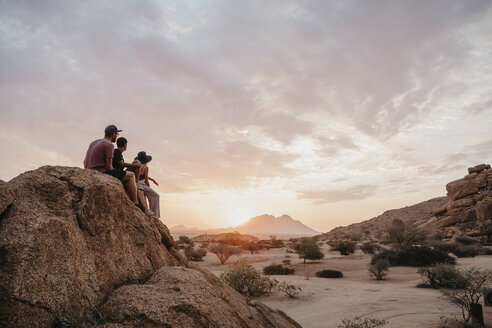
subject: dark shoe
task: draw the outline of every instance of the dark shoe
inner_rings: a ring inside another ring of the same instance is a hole
[[[143,212],[145,213],[145,208],[139,203],[134,204]]]

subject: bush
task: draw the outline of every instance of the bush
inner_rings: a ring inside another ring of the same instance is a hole
[[[422,277],[423,281],[422,285],[418,285],[418,287],[425,287],[438,289],[441,288],[462,288],[466,287],[467,283],[465,278],[458,269],[450,265],[439,264],[433,267],[422,267],[418,268],[417,273]]]
[[[258,296],[269,293],[274,290],[281,291],[291,298],[295,298],[301,292],[301,288],[284,282],[280,283],[276,280],[262,275],[249,265],[241,264],[231,270],[221,274],[220,278],[224,281],[231,287],[242,294],[251,297]]]
[[[365,254],[373,254],[377,252],[380,248],[380,247],[377,243],[373,242],[364,242],[360,247],[361,251]]]
[[[357,316],[351,319],[345,318],[342,319],[342,324],[338,325],[337,328],[374,328],[381,327],[389,323],[385,320],[380,320],[373,318],[361,317]]]
[[[207,254],[207,250],[204,248],[200,248],[196,249],[189,245],[185,247],[184,252],[188,260],[195,261],[203,261],[203,257]]]
[[[373,275],[376,280],[383,280],[387,274],[390,266],[390,263],[388,259],[384,259],[382,258],[369,265],[369,272]]]
[[[317,277],[326,278],[343,278],[343,276],[342,272],[335,270],[323,270],[316,272],[316,274]]]
[[[271,275],[286,275],[293,274],[295,273],[295,269],[286,267],[280,264],[279,265],[271,264],[271,265],[264,267],[263,272],[264,274]]]
[[[289,259],[285,259],[287,260],[283,260],[282,263],[287,265],[291,265],[291,260]]]
[[[438,328],[483,328],[483,326],[482,325],[457,319],[457,318],[442,317],[441,316],[440,321]]]
[[[278,284],[278,281],[271,279],[268,277],[263,276],[252,267],[250,266],[241,266],[221,274],[220,278],[224,281],[231,287],[240,293],[251,297],[258,296],[271,292]]]
[[[194,242],[189,238],[191,237],[185,236],[179,236],[178,239],[177,243],[180,244],[185,244],[187,245],[194,246]]]
[[[339,251],[341,255],[349,255],[354,253],[356,244],[354,241],[350,240],[340,240],[335,242],[330,244],[330,245],[334,250]]]
[[[431,266],[439,263],[448,264],[455,264],[456,260],[452,257],[440,251],[432,249],[426,246],[412,246],[401,251],[385,250],[374,255],[371,261],[371,264],[375,264],[378,259],[387,259],[390,263],[391,266],[413,266],[417,267],[422,266]]]
[[[440,291],[443,296],[461,309],[463,319],[465,322],[469,322],[471,315],[471,310],[474,304],[478,304],[479,301],[482,295],[482,289],[485,283],[492,282],[492,271],[488,270],[483,271],[476,268],[467,268],[469,269],[460,270],[460,273],[466,282],[466,286],[460,289],[441,289]]]
[[[279,284],[278,284],[276,288],[280,291],[284,292],[288,297],[293,298],[297,297],[302,290],[300,287],[297,287],[291,284],[287,284],[285,281]]]

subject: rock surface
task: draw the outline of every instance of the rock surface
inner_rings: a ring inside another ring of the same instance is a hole
[[[456,180],[447,184],[446,189],[450,199],[445,208],[438,209],[433,212],[434,218],[424,225],[424,227],[430,228],[445,238],[451,238],[457,234],[473,237],[482,242],[488,242],[491,237],[492,231],[492,170],[489,164],[481,164],[468,169],[469,174],[464,176],[464,178]]]
[[[298,327],[286,315],[263,306],[256,307],[248,305],[245,299],[219,280],[210,278],[200,278],[202,285],[193,284],[184,278],[194,279],[211,275],[190,267],[187,261],[173,247],[173,240],[166,226],[158,219],[146,216],[129,201],[120,182],[112,177],[93,171],[67,167],[52,167],[47,166],[23,174],[7,183],[0,181],[0,327],[51,327],[56,319],[69,318],[79,327],[90,327],[97,323],[112,327],[131,327],[129,323],[123,325],[118,311],[122,311],[111,306],[125,294],[126,302],[134,305],[131,309],[125,307],[125,318],[138,318],[144,327],[184,327],[177,322],[190,322],[189,327],[205,327],[200,321],[193,320],[197,313],[196,309],[206,310],[199,300],[207,298],[211,300],[206,306],[213,307],[220,303],[208,294],[201,294],[213,288],[216,298],[226,295],[235,302],[222,301],[227,308],[209,310],[224,314],[222,318],[216,315],[207,316],[208,327],[218,326],[214,320],[234,320],[228,317],[240,306],[252,313],[251,326],[238,319],[232,327],[262,326],[267,322],[281,322],[271,327]],[[123,293],[136,287],[139,291],[153,290],[151,297],[153,301],[168,307],[155,314],[151,308],[139,307],[139,293]],[[183,278],[175,281],[173,286],[186,292],[170,291],[166,285],[175,270],[182,270]],[[129,283],[148,281],[148,284],[119,287]],[[99,314],[103,303],[107,320]]]

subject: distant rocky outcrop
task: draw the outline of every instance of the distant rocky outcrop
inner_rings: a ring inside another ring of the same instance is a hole
[[[445,205],[448,201],[448,197],[439,197],[399,209],[395,209],[389,210],[378,216],[368,220],[359,223],[355,223],[344,227],[338,227],[323,235],[323,239],[341,239],[352,236],[359,235],[363,238],[372,239],[378,239],[382,237],[384,231],[391,225],[394,220],[400,220],[405,224],[416,225],[420,225],[429,221],[432,216],[432,211]]]
[[[250,302],[210,273],[192,266],[173,248],[173,240],[167,228],[160,220],[145,215],[129,201],[120,182],[110,176],[79,168],[46,166],[20,175],[7,183],[0,180],[0,327],[52,327],[55,322],[73,322],[74,327],[103,327],[107,328],[126,327],[301,327],[281,311],[275,311],[260,303]]]
[[[464,178],[453,181],[447,184],[446,188],[449,199],[447,203],[433,211],[433,217],[423,227],[430,228],[448,238],[462,234],[481,240],[488,239],[492,234],[492,170],[490,165],[485,164],[481,164],[468,169],[468,174]]]

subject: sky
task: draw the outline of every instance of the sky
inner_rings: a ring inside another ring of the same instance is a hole
[[[468,167],[492,161],[492,0],[368,1],[290,0],[167,1],[149,0],[79,1],[57,0],[0,0],[0,179],[5,181],[44,165],[81,166],[89,143],[102,137],[105,126],[115,123],[129,141],[124,157],[130,162],[141,149],[153,156],[149,174],[159,182],[162,221],[170,227],[181,224],[201,228],[231,227],[259,214],[288,215],[323,233],[339,226],[369,219],[391,209],[404,207],[446,194],[445,184],[466,175]]]

